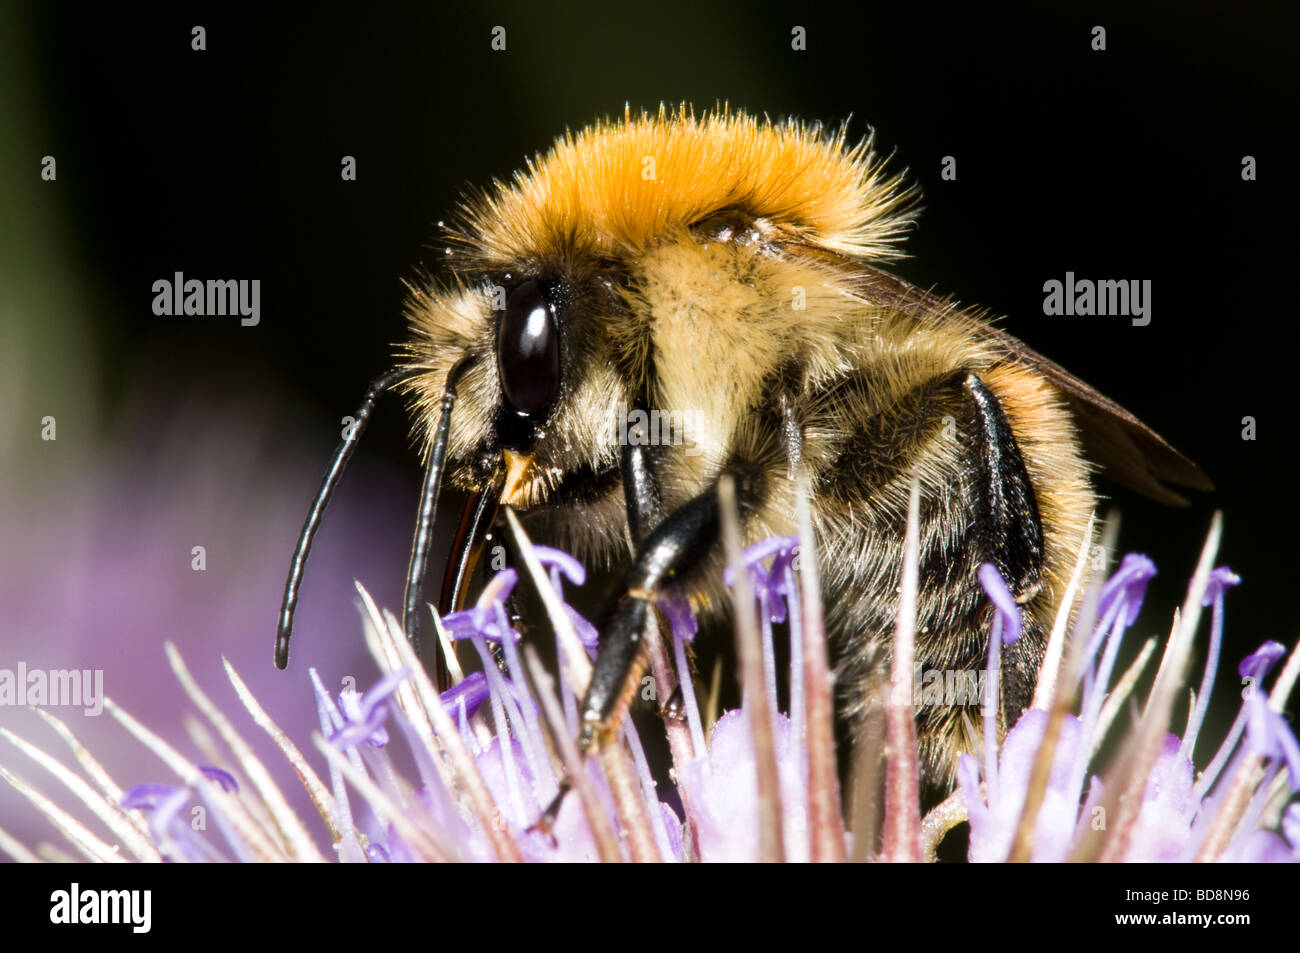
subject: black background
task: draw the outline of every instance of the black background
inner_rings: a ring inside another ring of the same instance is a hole
[[[237,868],[195,864],[165,869],[152,865],[121,866],[108,870],[48,865],[12,878],[13,925],[46,935],[137,943],[192,936],[195,915],[221,903],[225,930],[267,925],[291,932],[295,942],[373,942],[375,915],[365,908],[359,913],[320,903],[321,896],[384,897],[383,915],[416,928],[432,929],[424,912],[437,885],[401,866],[353,865],[343,869],[300,866],[288,877],[268,865]],[[1021,900],[1014,915],[971,926],[990,935],[1020,936],[1031,930],[1048,936],[1173,938],[1178,943],[1204,925],[1119,925],[1116,915],[1227,915],[1249,917],[1249,923],[1210,925],[1209,936],[1229,941],[1273,936],[1286,925],[1292,886],[1276,867],[1241,864],[1215,874],[1213,886],[1199,886],[1195,867],[1059,864],[1051,872],[1051,903],[1026,903],[1024,898],[1044,895],[1042,870],[1028,865],[1001,864],[980,868],[980,887],[989,893]],[[835,867],[766,870],[761,882],[741,872],[731,891],[744,904],[759,888],[768,896],[813,907],[870,894],[870,914],[852,921],[867,937],[884,937],[908,926],[934,932],[943,920],[931,897],[961,897],[971,890],[971,870],[956,866],[893,865],[869,867],[848,885]],[[585,902],[610,896],[606,885],[593,885],[587,872],[577,867],[553,872],[542,890],[526,868],[484,870],[506,899],[510,922],[551,922],[558,906],[583,902],[575,923],[585,936],[626,931],[628,916],[647,910],[646,898],[663,882],[650,867],[620,871],[619,888],[635,892],[627,903]],[[151,931],[135,935],[129,926],[50,925],[51,893],[69,891],[73,878],[82,890],[151,889]],[[458,944],[481,943],[486,932],[500,927],[455,911],[436,924],[439,939]],[[1128,898],[1136,892],[1172,894],[1176,890],[1245,890],[1249,899],[1210,902],[1170,901],[1154,904]],[[672,903],[693,903],[697,891],[717,885],[709,870],[701,867],[681,873]],[[732,917],[726,932],[739,942],[762,942],[771,928],[759,917]],[[468,870],[457,885],[460,899],[467,887],[485,886]],[[467,898],[459,907],[479,914],[487,901]],[[238,901],[228,899],[238,877]]]
[[[161,403],[180,393],[215,403],[253,400],[280,439],[325,458],[368,381],[386,368],[403,331],[401,282],[438,259],[436,220],[452,208],[463,185],[507,176],[561,131],[604,115],[684,101],[837,122],[850,116],[855,136],[875,127],[878,145],[923,186],[925,208],[899,273],[1005,316],[1007,329],[1128,407],[1200,464],[1218,486],[1185,509],[1166,508],[1103,485],[1123,510],[1121,549],[1148,552],[1159,567],[1141,634],[1161,633],[1188,580],[1213,509],[1226,514],[1222,557],[1246,579],[1228,607],[1228,662],[1271,637],[1290,644],[1300,617],[1291,588],[1299,502],[1293,491],[1297,404],[1294,394],[1295,154],[1297,8],[1209,4],[928,9],[862,3],[838,10],[747,0],[742,3],[391,5],[310,6],[299,9],[37,5],[21,13],[33,85],[16,93],[39,143],[15,187],[36,194],[40,154],[58,155],[58,188],[41,193],[41,211],[70,229],[97,295],[78,327],[103,370],[94,391],[108,428],[143,384]],[[151,283],[178,270],[197,277],[260,278],[262,323],[245,329],[234,319],[154,317]],[[1081,277],[1152,280],[1153,323],[1138,329],[1122,318],[1043,317],[1042,284],[1069,271]],[[381,411],[359,457],[390,462],[413,515],[419,478],[406,417],[396,405]],[[341,156],[357,157],[358,181],[340,181]],[[507,27],[507,51],[490,50],[492,26]],[[1242,156],[1257,158],[1258,181],[1241,181]],[[939,180],[944,155],[957,157],[957,181]],[[207,51],[190,50],[193,25],[207,28]],[[807,51],[791,50],[792,26],[807,27]],[[1107,50],[1090,49],[1092,26],[1106,26]],[[1258,419],[1258,440],[1241,440],[1244,416]],[[269,544],[290,552],[291,535]]]
[[[472,10],[393,5],[231,12],[220,6],[141,13],[42,6],[33,17],[44,117],[77,225],[112,294],[92,320],[96,343],[120,374],[203,381],[216,392],[260,389],[301,399],[297,431],[311,432],[318,415],[351,407],[404,335],[401,279],[436,261],[437,221],[467,183],[506,176],[561,130],[623,109],[689,101],[702,108],[720,100],[754,111],[867,124],[925,188],[925,209],[902,274],[1008,316],[1008,329],[1127,406],[1203,466],[1218,488],[1186,511],[1153,506],[1106,486],[1125,507],[1124,546],[1151,551],[1173,592],[1186,579],[1213,506],[1226,511],[1224,558],[1248,580],[1234,600],[1235,629],[1286,637],[1300,616],[1286,594],[1298,510],[1291,477],[1296,431],[1293,361],[1296,185],[1294,176],[1295,10],[1192,4],[1123,12],[1084,5],[1061,10],[910,12],[874,4],[830,13],[759,2],[727,6],[657,3],[630,13],[599,4],[490,6]],[[262,278],[262,324],[157,318],[150,311],[152,281],[173,271]],[[1081,277],[1152,279],[1153,322],[1141,329],[1121,319],[1042,317],[1042,283],[1069,270]],[[404,456],[408,446],[405,420],[383,413],[364,452]],[[358,181],[340,181],[340,156],[357,156]],[[943,155],[958,158],[957,182],[938,180]],[[190,27],[206,26],[208,51],[190,51]],[[1107,51],[1089,49],[1093,23],[1107,26]],[[790,50],[790,28],[807,26],[808,51]],[[507,26],[507,52],[490,50],[490,29]],[[1258,418],[1259,440],[1240,439],[1244,415]],[[1242,182],[1241,157],[1258,160],[1259,180]],[[112,404],[122,381],[110,375],[102,399]]]

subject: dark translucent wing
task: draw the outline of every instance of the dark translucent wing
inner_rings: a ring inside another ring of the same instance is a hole
[[[976,332],[1014,361],[1039,371],[1064,394],[1077,419],[1084,449],[1090,460],[1100,466],[1107,477],[1146,496],[1169,504],[1187,505],[1186,499],[1166,486],[1165,482],[1207,492],[1214,486],[1199,468],[1129,412],[1057,364],[999,328],[980,322]],[[941,322],[952,309],[952,304],[891,274],[854,262],[850,266],[859,272],[858,294],[865,300],[909,313],[922,320]],[[811,257],[836,257],[841,269],[849,261],[814,250]]]
[[[1199,467],[1125,409],[1047,358],[1034,351],[1006,332],[985,326],[988,337],[1015,360],[1037,369],[1064,394],[1075,413],[1086,455],[1102,467],[1106,476],[1127,487],[1159,501],[1177,505],[1187,505],[1187,499],[1163,485],[1167,483],[1203,491],[1213,490],[1213,485]]]

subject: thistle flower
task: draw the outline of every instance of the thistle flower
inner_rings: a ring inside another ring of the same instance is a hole
[[[155,843],[162,847],[175,843],[175,849],[161,855],[164,860],[174,859],[178,852],[190,861],[207,860],[226,860],[224,856],[205,840],[194,836],[192,828],[180,815],[181,811],[198,793],[194,787],[159,784],[141,784],[130,789],[121,797],[121,806],[128,810],[143,810],[150,813],[149,830]],[[218,768],[201,766],[199,770],[204,776],[217,783],[223,791],[238,792],[238,783],[232,775]],[[215,816],[222,820],[219,811]]]
[[[110,701],[105,707],[117,722],[164,761],[180,783],[142,783],[123,792],[64,724],[45,711],[41,716],[70,747],[83,772],[78,774],[6,729],[0,733],[88,806],[107,833],[97,833],[5,767],[0,774],[36,805],[82,857],[103,861],[325,860],[322,833],[336,858],[347,862],[458,861],[843,859],[856,841],[842,826],[830,728],[831,696],[806,501],[800,503],[801,536],[769,539],[741,551],[731,525],[726,580],[735,593],[744,682],[742,707],[720,716],[706,739],[687,658],[696,623],[685,601],[664,600],[676,670],[654,624],[647,637],[655,682],[671,690],[679,673],[687,722],[668,721],[676,796],[659,790],[632,720],[584,761],[576,751],[577,703],[595,656],[595,627],[565,600],[564,585],[583,586],[587,573],[572,556],[531,544],[511,518],[528,577],[541,594],[556,636],[559,685],[510,624],[505,601],[521,577],[513,568],[497,573],[473,606],[434,621],[449,660],[454,642],[467,642],[483,665],[440,695],[423,672],[397,620],[358,586],[365,639],[384,676],[364,694],[349,686],[333,696],[312,669],[320,731],[310,738],[325,777],[265,712],[228,661],[224,671],[247,712],[293,767],[324,823],[314,835],[227,715],[196,685],[175,647],[166,646],[172,670],[225,749],[207,739],[202,766],[185,757]],[[882,841],[858,831],[858,847],[882,859],[931,856],[945,831],[969,819],[971,859],[1300,860],[1300,805],[1282,806],[1300,777],[1300,747],[1280,711],[1300,669],[1294,652],[1268,694],[1261,687],[1285,652],[1269,642],[1240,665],[1248,687],[1236,722],[1198,779],[1191,761],[1217,669],[1227,590],[1238,581],[1225,567],[1211,571],[1213,532],[1137,727],[1105,770],[1094,763],[1155,644],[1112,686],[1112,673],[1123,636],[1136,620],[1155,566],[1133,555],[1082,601],[1066,659],[1064,632],[1075,600],[1066,598],[1034,704],[998,743],[996,730],[986,730],[987,750],[961,759],[958,791],[921,822],[916,797],[915,758],[900,758],[887,782]],[[1212,607],[1209,657],[1182,738],[1164,731],[1200,606]],[[1020,631],[1017,606],[992,566],[979,574],[995,610],[988,673],[995,681],[1001,645]],[[788,711],[778,711],[775,639],[783,622],[791,633]],[[910,680],[908,588],[907,580],[894,675]],[[0,830],[0,849],[23,861],[37,855]],[[395,753],[408,751],[414,774]]]
[[[1084,798],[1083,786],[1087,770],[1150,653],[1150,645],[1109,698],[1106,694],[1122,635],[1135,623],[1155,567],[1148,558],[1130,553],[1101,588],[1095,604],[1095,625],[1075,627],[1074,642],[1083,647],[1082,664],[1073,676],[1082,683],[1079,715],[1060,712],[1054,745],[1044,744],[1052,714],[1040,707],[1027,711],[1007,734],[999,753],[994,734],[988,731],[982,785],[978,760],[966,754],[959,764],[959,790],[970,824],[970,859],[977,862],[1007,859],[1020,830],[1037,760],[1050,758],[1047,779],[1028,838],[1033,860],[1064,861],[1086,847],[1086,833],[1107,831],[1106,784],[1092,775]],[[1277,835],[1256,830],[1267,805],[1279,803],[1277,783],[1284,773],[1294,791],[1300,772],[1300,748],[1279,710],[1295,678],[1296,665],[1278,683],[1272,708],[1261,691],[1247,691],[1237,722],[1198,783],[1190,759],[1215,677],[1222,634],[1226,590],[1240,581],[1226,566],[1195,576],[1188,599],[1190,605],[1213,606],[1210,649],[1198,699],[1192,708],[1184,738],[1165,732],[1155,756],[1127,766],[1129,775],[1145,778],[1139,808],[1117,840],[1122,847],[1111,859],[1131,861],[1189,861],[1195,859],[1281,859],[1290,848]],[[1258,684],[1286,650],[1272,641],[1241,663],[1241,675]],[[1251,758],[1264,758],[1266,765],[1261,782],[1253,784],[1249,810],[1241,812],[1231,792]],[[980,580],[1001,612],[1011,596],[997,572],[986,565]],[[1228,839],[1226,847],[1208,848],[1211,830]],[[1230,758],[1233,766],[1220,781],[1219,770]],[[1133,763],[1143,756],[1132,750],[1124,756]],[[1245,745],[1241,744],[1241,726],[1247,726]]]

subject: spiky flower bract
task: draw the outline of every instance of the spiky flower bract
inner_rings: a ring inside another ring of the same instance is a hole
[[[1286,653],[1282,645],[1267,642],[1238,668],[1248,687],[1236,722],[1199,775],[1192,761],[1218,663],[1228,590],[1239,581],[1225,566],[1212,570],[1213,533],[1135,728],[1121,733],[1119,709],[1130,700],[1153,645],[1118,680],[1111,677],[1121,640],[1137,618],[1154,565],[1132,554],[1082,599],[1067,651],[1049,651],[1039,699],[1003,737],[961,760],[958,791],[917,824],[915,758],[887,782],[881,830],[844,832],[838,813],[830,823],[817,806],[839,797],[836,779],[824,772],[832,681],[818,650],[820,607],[808,598],[810,540],[776,537],[733,557],[726,580],[757,608],[748,633],[759,677],[746,679],[744,703],[705,729],[687,656],[696,629],[688,605],[670,600],[663,605],[682,682],[687,722],[669,721],[675,791],[659,790],[633,722],[585,761],[575,749],[577,706],[595,651],[595,629],[564,598],[565,585],[583,585],[586,571],[567,554],[530,544],[515,524],[528,578],[543,593],[557,641],[560,686],[510,625],[504,599],[521,580],[515,569],[500,571],[471,608],[437,620],[446,651],[456,640],[471,646],[483,665],[440,696],[426,677],[396,620],[359,588],[367,642],[384,675],[369,691],[331,694],[312,671],[321,728],[309,757],[274,724],[227,661],[226,673],[245,710],[291,763],[321,815],[322,831],[297,816],[231,718],[197,686],[174,647],[167,654],[181,683],[224,746],[207,751],[225,766],[191,761],[111,701],[106,709],[131,734],[160,757],[177,781],[141,783],[124,791],[54,715],[43,717],[70,746],[82,769],[81,776],[6,729],[0,733],[91,809],[106,832],[92,830],[32,784],[1,767],[0,774],[37,805],[82,858],[101,861],[322,861],[331,855],[342,861],[724,861],[760,859],[775,846],[783,860],[930,857],[947,830],[969,819],[971,860],[1300,861],[1300,812],[1287,800],[1300,778],[1300,748],[1281,710],[1300,668],[1294,652],[1267,693],[1262,685]],[[1169,732],[1165,703],[1181,686],[1178,652],[1186,653],[1200,606],[1212,607],[1209,657],[1182,737]],[[992,643],[1018,630],[1005,584],[989,565],[980,576],[996,612]],[[788,711],[778,711],[775,639],[783,622],[792,633]],[[675,685],[668,649],[657,630],[650,632],[651,676]],[[37,853],[0,831],[0,848],[21,861]],[[1113,732],[1121,735],[1118,756],[1098,766],[1103,741]],[[408,778],[390,752],[398,743],[408,748],[416,775]],[[189,821],[200,813],[213,823],[196,827]]]

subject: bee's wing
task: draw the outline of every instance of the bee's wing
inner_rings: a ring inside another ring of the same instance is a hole
[[[1200,468],[1129,412],[1057,364],[999,328],[978,321],[975,331],[1010,359],[1039,371],[1063,393],[1075,415],[1086,454],[1110,479],[1154,499],[1171,504],[1186,505],[1188,500],[1165,486],[1165,482],[1204,491],[1213,490],[1213,485]],[[893,275],[856,263],[851,266],[860,278],[855,291],[866,301],[905,311],[920,319],[940,322],[954,310],[952,304]]]
[[[1005,331],[985,325],[984,329],[990,340],[1015,360],[1038,370],[1063,393],[1075,414],[1085,451],[1090,459],[1101,465],[1106,475],[1117,482],[1156,500],[1177,505],[1187,505],[1187,500],[1163,484],[1168,483],[1203,491],[1213,490],[1213,485],[1201,469],[1128,411],[1049,359],[1034,351]]]

